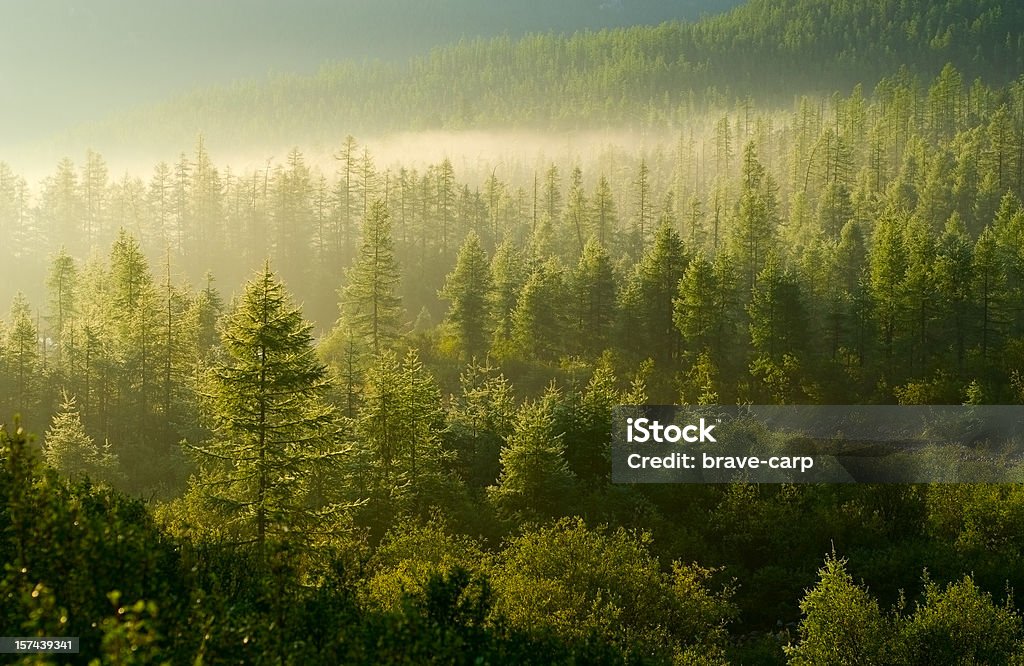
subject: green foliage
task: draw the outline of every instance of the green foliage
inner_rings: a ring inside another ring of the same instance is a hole
[[[570,514],[572,510],[572,494],[576,480],[564,457],[563,432],[556,430],[555,411],[560,397],[558,391],[552,387],[537,401],[524,403],[517,414],[514,428],[501,451],[501,474],[496,485],[488,488],[489,497],[505,515],[531,517],[550,517]]]
[[[341,453],[337,445],[334,410],[324,399],[329,385],[326,370],[315,357],[309,325],[305,321],[268,265],[248,283],[241,299],[225,320],[222,329],[223,354],[211,371],[204,397],[214,438],[201,446],[193,446],[202,464],[197,487],[211,507],[244,540],[253,540],[261,547],[271,535],[279,537],[310,525],[311,511],[328,499],[315,494],[325,469]]]
[[[724,624],[735,615],[726,590],[715,592],[708,589],[709,570],[675,563],[671,574],[663,573],[656,558],[649,553],[650,536],[619,530],[590,529],[579,519],[565,519],[550,526],[527,532],[511,540],[496,562],[493,579],[498,611],[506,615],[512,626],[535,631],[549,630],[574,639],[600,634],[632,655],[667,659],[680,654],[690,645],[699,645],[704,652],[712,652],[724,637]]]
[[[0,163],[0,257],[43,309],[18,296],[0,330],[0,410],[52,425],[41,451],[66,476],[111,480],[152,500],[147,506],[76,479],[74,487],[27,461],[27,444],[4,434],[0,513],[1,620],[32,635],[78,633],[99,659],[204,663],[696,663],[780,661],[790,624],[805,614],[789,656],[797,663],[1004,663],[1020,655],[1021,628],[1013,595],[1024,579],[1013,563],[1024,553],[1024,502],[1014,486],[610,486],[611,406],[641,402],[1020,403],[1024,357],[1024,167],[1020,153],[1024,87],[1020,73],[1020,10],[1011,3],[755,2],[715,20],[604,33],[462,43],[418,60],[409,71],[389,65],[327,67],[315,80],[316,104],[286,76],[275,81],[232,118],[241,136],[260,126],[240,119],[286,102],[302,109],[274,125],[281,132],[327,115],[354,123],[371,108],[380,125],[463,127],[489,118],[545,127],[597,119],[644,131],[645,147],[534,165],[482,161],[457,178],[452,160],[379,170],[369,150],[347,136],[328,168],[292,149],[282,161],[236,171],[214,163],[204,138],[173,165],[158,164],[147,184],[131,175],[112,182],[102,156],[89,151],[80,166],[63,159],[37,192]],[[225,308],[209,271],[229,287],[271,254],[314,323],[308,325],[268,268]],[[314,332],[333,317],[338,270],[350,265],[337,326],[313,348]],[[182,438],[195,445],[198,470],[187,493],[178,493],[189,466],[178,454]],[[402,305],[419,314],[413,332],[404,331]],[[587,529],[583,520],[609,521],[611,528]]]
[[[480,243],[479,237],[471,231],[460,249],[453,272],[449,274],[440,295],[451,303],[448,314],[448,320],[453,326],[461,356],[467,359],[484,358],[490,339],[490,309],[493,287],[488,258]]]
[[[480,546],[468,537],[450,533],[442,522],[432,521],[422,526],[407,522],[396,525],[386,536],[375,552],[370,564],[373,575],[366,583],[365,595],[374,606],[384,609],[399,610],[407,595],[422,595],[437,576],[449,576],[460,570],[480,575],[487,570],[485,555]]]
[[[893,663],[892,651],[893,629],[891,620],[882,613],[876,600],[871,597],[865,589],[856,585],[847,570],[845,561],[832,556],[826,559],[825,566],[819,570],[819,581],[805,596],[799,605],[805,616],[800,625],[800,643],[785,648],[791,664],[864,664]]]
[[[687,250],[677,232],[668,225],[662,225],[656,232],[653,243],[642,256],[620,294],[621,304],[620,336],[631,336],[634,341],[631,346],[633,354],[640,359],[649,358],[666,365],[677,358],[681,346],[679,333],[673,322],[673,299],[678,295],[679,283],[685,272],[690,260]]]
[[[611,259],[607,251],[595,237],[591,237],[583,248],[571,279],[572,298],[571,303],[572,312],[571,331],[578,343],[579,353],[588,358],[596,358],[612,344],[617,312],[616,306],[617,284]]]
[[[380,535],[397,519],[410,516],[426,517],[434,510],[445,509],[452,515],[463,517],[465,491],[452,468],[454,455],[445,443],[446,415],[440,404],[440,392],[414,350],[410,350],[401,362],[390,352],[386,351],[378,355],[367,373],[363,402],[352,425],[357,436],[349,459],[343,462],[341,470],[345,481],[344,495],[354,502],[371,501],[357,512],[357,519]]]
[[[523,286],[511,316],[511,337],[518,354],[525,358],[552,362],[558,358],[559,342],[564,336],[567,329],[567,309],[568,303],[564,269],[552,259],[536,267]]]
[[[377,200],[371,205],[369,214],[365,219],[361,245],[354,264],[347,274],[347,283],[341,293],[341,304],[342,318],[369,346],[374,353],[391,347],[401,328],[401,300],[395,292],[400,280],[400,271],[395,260],[390,215],[383,201]]]
[[[516,415],[516,402],[510,382],[493,367],[471,364],[465,368],[460,376],[461,393],[453,402],[449,414],[449,425],[448,436],[459,459],[460,475],[469,486],[479,488],[491,485],[496,481],[500,472],[499,454],[503,443],[512,432]]]
[[[1019,649],[1022,632],[1021,618],[1013,608],[1009,598],[1004,606],[995,604],[991,596],[978,588],[970,575],[943,588],[926,577],[924,583],[924,600],[903,623],[901,634],[907,661],[913,664],[938,663],[1009,663],[1011,658]]]
[[[1011,663],[1020,650],[1022,630],[1021,619],[1008,597],[1004,605],[995,604],[991,595],[979,589],[971,575],[943,587],[932,581],[925,572],[923,598],[910,615],[883,615],[876,600],[863,588],[856,585],[846,570],[847,562],[832,555],[819,572],[819,583],[805,595],[800,605],[805,617],[800,624],[800,643],[785,648],[792,664],[862,663],[926,664],[939,663]]]
[[[121,476],[118,457],[111,450],[109,442],[100,446],[85,432],[74,398],[65,394],[60,411],[55,417],[45,437],[43,450],[45,463],[69,479],[83,476],[99,482],[113,482],[119,480]]]

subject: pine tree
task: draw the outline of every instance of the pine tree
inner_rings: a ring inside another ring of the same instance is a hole
[[[976,318],[976,339],[983,364],[989,364],[1005,333],[1008,317],[1006,310],[1007,299],[1005,266],[997,245],[996,235],[991,227],[986,227],[975,243],[973,255],[973,265],[971,269],[971,291],[975,300]]]
[[[575,252],[582,253],[586,236],[586,229],[590,226],[588,205],[582,185],[582,171],[578,166],[572,170],[570,186],[566,211],[567,225],[574,238]]]
[[[902,283],[907,271],[907,253],[900,227],[907,222],[905,216],[895,217],[891,215],[884,215],[876,224],[873,243],[869,261],[868,285],[873,305],[873,314],[881,333],[881,342],[887,372],[892,372],[895,359],[895,347],[898,337],[903,333],[902,314]]]
[[[50,310],[49,323],[51,334],[54,339],[57,355],[56,359],[59,367],[61,363],[61,344],[65,330],[75,318],[76,310],[75,288],[77,279],[77,270],[74,260],[62,247],[58,254],[53,260],[47,284],[50,297],[49,310]]]
[[[451,235],[454,218],[455,182],[454,168],[450,160],[446,157],[437,168],[436,182],[437,188],[435,201],[438,219],[441,230],[441,253],[444,258],[448,256]]]
[[[677,296],[679,283],[684,274],[690,259],[685,246],[675,230],[666,225],[658,229],[652,246],[645,252],[621,294],[621,324],[624,334],[635,336],[635,346],[643,357],[650,357],[664,365],[676,357],[681,349],[679,333],[673,322],[673,299]]]
[[[453,508],[457,502],[451,502],[460,493],[456,480],[449,473],[453,456],[443,447],[442,434],[445,428],[445,418],[439,389],[413,349],[401,361],[388,349],[376,356],[367,372],[363,401],[354,423],[358,444],[344,467],[346,471],[353,500],[372,499],[368,519],[372,526],[382,530],[395,515],[415,513],[425,516],[432,507]]]
[[[776,256],[772,253],[766,260],[765,265],[758,277],[757,284],[747,309],[750,321],[751,343],[755,358],[751,365],[751,372],[769,388],[773,399],[785,404],[799,398],[798,371],[807,346],[807,318],[801,296],[799,283],[792,272],[784,268]]]
[[[516,402],[512,385],[503,375],[488,365],[469,363],[460,375],[460,394],[454,399],[449,415],[449,440],[454,442],[454,448],[458,456],[461,475],[471,487],[485,487],[495,482],[500,471],[499,454],[502,442],[511,434],[516,412]]]
[[[203,397],[213,433],[212,440],[194,448],[202,465],[196,488],[242,537],[262,545],[269,539],[302,528],[314,507],[311,495],[320,469],[337,455],[334,409],[325,402],[329,384],[326,368],[316,359],[310,328],[268,265],[248,283],[234,310],[226,316],[222,330],[223,353],[211,370]]]
[[[495,334],[494,346],[501,349],[512,340],[513,314],[527,276],[522,257],[517,247],[506,239],[498,247],[491,261],[491,275],[494,288],[492,310],[495,320],[494,330]]]
[[[716,362],[722,362],[721,353],[728,337],[722,335],[728,330],[726,302],[728,294],[728,285],[720,285],[715,265],[700,251],[689,264],[678,286],[678,295],[674,300],[673,322],[682,336],[689,355],[709,353]]]
[[[335,211],[332,249],[335,256],[341,259],[347,259],[353,255],[356,222],[359,218],[359,212],[363,207],[357,203],[357,186],[358,182],[357,165],[357,143],[353,136],[348,135],[343,146],[335,158],[340,164],[334,196],[334,207]]]
[[[618,226],[614,199],[608,179],[602,174],[598,180],[593,197],[592,214],[591,220],[594,234],[600,244],[607,246],[611,244]]]
[[[497,485],[488,489],[491,498],[505,514],[527,517],[549,517],[571,513],[569,499],[575,486],[575,479],[564,458],[563,432],[556,432],[554,414],[559,395],[555,389],[549,389],[539,401],[523,404],[517,416],[514,431],[501,451],[501,474]]]
[[[274,228],[273,241],[277,257],[291,282],[300,284],[309,272],[309,262],[307,258],[313,244],[314,232],[312,227],[313,215],[311,204],[312,181],[310,172],[301,152],[294,147],[287,156],[286,168],[279,168],[275,174],[272,187],[271,222]]]
[[[490,263],[477,234],[471,230],[459,251],[455,268],[448,276],[438,296],[450,302],[447,318],[453,327],[461,357],[466,359],[481,358],[486,354],[490,339],[491,308],[493,285],[490,270]]]
[[[60,410],[53,418],[52,424],[46,433],[43,445],[43,452],[46,463],[68,478],[86,476],[95,482],[112,482],[121,479],[117,454],[112,452],[109,442],[100,447],[85,431],[74,398],[65,393]]]
[[[632,250],[638,255],[646,249],[647,239],[653,225],[653,205],[650,182],[650,170],[645,159],[641,159],[636,178],[633,182],[635,203],[634,224],[633,234],[634,238]]]
[[[972,305],[973,296],[971,292],[974,276],[973,245],[956,213],[949,220],[943,232],[939,238],[935,262],[935,285],[937,292],[938,304],[947,328],[952,327],[952,354],[957,372],[963,372],[966,359],[968,327],[973,328]]]
[[[105,162],[101,156],[89,149],[86,155],[86,162],[82,169],[80,184],[82,201],[84,208],[84,219],[87,245],[91,246],[96,242],[104,242],[104,226],[107,203],[108,170]]]
[[[396,293],[401,274],[394,256],[394,243],[391,233],[390,216],[383,201],[377,200],[372,205],[364,226],[362,242],[355,264],[347,273],[348,282],[341,293],[341,307],[342,317],[367,343],[375,354],[391,345],[400,333],[402,308],[400,298]]]
[[[744,285],[752,290],[768,255],[773,249],[777,241],[778,207],[774,182],[758,159],[754,143],[750,141],[745,148],[743,157],[741,189],[738,215],[733,232],[732,243],[733,253],[744,277]]]
[[[522,358],[555,361],[564,350],[562,342],[566,326],[566,288],[563,268],[552,259],[537,267],[530,276],[523,287],[512,315],[512,341]]]
[[[2,350],[9,380],[9,401],[4,407],[22,415],[27,420],[32,416],[38,403],[41,386],[39,368],[40,361],[38,331],[28,303],[23,294],[19,292],[12,303],[7,330]],[[3,418],[13,415],[8,413]]]
[[[111,249],[110,268],[111,308],[110,313],[113,318],[117,354],[123,365],[120,392],[129,411],[118,420],[125,432],[144,433],[156,389],[159,364],[157,358],[157,338],[161,323],[156,289],[147,259],[142,253],[138,241],[122,229]]]
[[[579,351],[588,358],[597,358],[611,343],[614,326],[617,319],[617,285],[611,259],[606,249],[592,236],[586,244],[572,276],[572,296],[571,307],[573,315],[571,323]]]

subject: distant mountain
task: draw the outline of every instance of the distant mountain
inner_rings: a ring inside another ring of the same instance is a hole
[[[397,63],[458,39],[507,35],[517,37],[532,31],[566,32],[694,18],[733,7],[741,0],[560,0],[556,2],[484,0],[171,0],[6,0],[0,3],[0,141],[19,139],[59,129],[144,102],[151,103],[200,86],[264,76],[271,72],[314,73],[324,61],[379,59]]]

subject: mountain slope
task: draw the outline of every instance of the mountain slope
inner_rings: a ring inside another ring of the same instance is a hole
[[[950,0],[942,5],[915,0],[754,0],[727,13],[692,23],[670,22],[656,26],[580,32],[568,37],[546,34],[462,41],[401,64],[384,63],[328,65],[312,76],[289,76],[197,91],[150,110],[125,116],[86,135],[100,145],[115,125],[133,142],[185,145],[202,131],[226,146],[246,146],[253,141],[318,142],[353,133],[415,129],[510,126],[561,127],[670,123],[684,117],[691,106],[749,96],[761,101],[788,100],[796,93],[840,91],[860,82],[869,87],[902,66],[930,78],[950,61],[970,79],[976,76],[993,83],[1012,79],[1024,70],[1024,6],[1010,0]],[[149,130],[159,126],[159,138]]]
[[[7,0],[0,4],[0,142],[57,131],[73,123],[102,118],[120,106],[159,102],[193,88],[279,72],[313,74],[324,61],[378,59],[398,63],[460,38],[489,37],[505,34],[518,37],[532,31],[572,31],[654,23],[672,19],[694,19],[734,7],[741,0],[560,0],[554,3],[510,2],[491,0],[295,0],[285,3],[274,0],[152,0],[142,3],[119,0]]]

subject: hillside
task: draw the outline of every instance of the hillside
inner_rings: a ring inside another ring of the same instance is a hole
[[[81,3],[62,0],[0,2],[0,108],[0,142],[5,145],[45,137],[79,123],[100,121],[119,110],[143,104],[156,104],[191,89],[280,72],[313,74],[324,62],[378,60],[397,63],[460,39],[509,35],[515,38],[536,31],[566,32],[642,24],[653,25],[666,20],[694,19],[735,7],[740,0],[564,0],[530,6],[493,0],[298,0],[286,3],[263,0],[222,0],[217,2],[153,0],[145,3],[104,0]]]
[[[866,89],[903,66],[930,79],[948,61],[970,81],[978,76],[993,84],[1014,79],[1024,68],[1024,6],[1005,0],[929,2],[833,2],[829,0],[754,0],[727,13],[697,21],[575,33],[571,36],[549,33],[461,41],[400,64],[386,62],[329,64],[313,75],[287,75],[198,90],[156,107],[124,114],[114,120],[71,135],[69,140],[107,146],[121,141],[155,148],[188,144],[200,131],[225,148],[258,144],[336,142],[347,133],[369,133],[437,128],[644,126],[675,124],[694,110],[748,96],[763,103],[789,102],[795,93],[844,91],[861,82]]]

